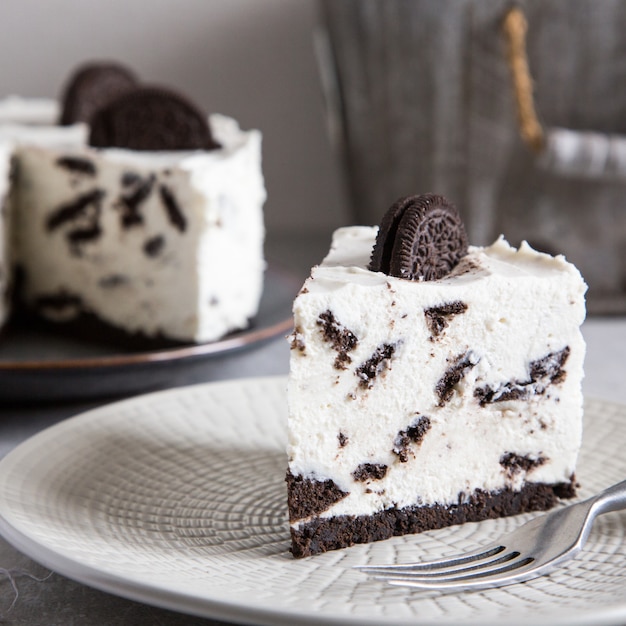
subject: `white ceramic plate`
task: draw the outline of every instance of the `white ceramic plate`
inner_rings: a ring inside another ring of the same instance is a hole
[[[584,553],[554,574],[523,584],[481,592],[447,595],[388,587],[351,568],[355,565],[446,555],[485,543],[527,519],[528,515],[459,526],[342,550],[302,560],[290,557],[285,484],[285,378],[266,378],[215,383],[160,392],[109,405],[51,427],[19,446],[0,463],[0,531],[18,549],[50,568],[86,584],[136,600],[197,615],[254,624],[466,624],[470,623],[579,624],[625,623],[626,614],[626,513],[612,513],[597,520]],[[583,498],[626,477],[626,406],[590,400],[586,406],[586,432],[578,472]]]

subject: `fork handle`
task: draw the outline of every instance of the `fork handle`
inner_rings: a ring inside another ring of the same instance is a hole
[[[599,514],[626,509],[626,479],[608,488],[598,495],[593,498],[593,508],[595,513]]]

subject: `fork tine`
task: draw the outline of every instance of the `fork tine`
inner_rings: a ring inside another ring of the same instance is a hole
[[[533,566],[534,559],[527,557],[526,558],[510,562],[487,572],[478,571],[468,574],[446,578],[435,578],[400,576],[393,578],[384,578],[390,585],[411,587],[420,589],[441,590],[479,589],[502,586],[534,578],[539,572],[544,573],[552,568],[547,566],[537,567]]]
[[[415,580],[419,579],[428,580],[448,580],[473,574],[478,572],[482,575],[486,575],[493,571],[500,570],[502,565],[509,564],[520,557],[520,553],[515,551],[508,551],[485,559],[475,560],[466,565],[456,565],[446,568],[438,568],[433,570],[413,569],[408,568],[391,570],[383,568],[368,572],[380,579],[395,578],[399,578]]]
[[[356,566],[353,568],[369,573],[375,571],[398,571],[407,570],[418,571],[422,570],[426,571],[450,568],[464,565],[470,563],[489,558],[498,554],[505,550],[504,545],[494,545],[487,548],[483,548],[466,554],[427,561],[421,561],[405,563],[384,565],[370,565]]]

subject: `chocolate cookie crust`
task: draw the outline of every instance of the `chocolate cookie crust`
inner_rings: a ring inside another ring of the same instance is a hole
[[[289,470],[285,479],[287,483],[288,493],[288,502],[290,517],[290,522],[321,513],[348,495],[343,491],[331,480],[320,481],[293,475]]]
[[[540,483],[526,483],[520,492],[507,489],[494,492],[476,491],[470,496],[469,500],[455,505],[413,506],[402,508],[391,508],[376,513],[371,516],[340,516],[329,518],[316,518],[291,531],[292,544],[291,553],[297,558],[309,556],[357,544],[387,539],[391,537],[422,532],[462,523],[479,521],[533,511],[547,510],[554,506],[559,498],[570,498],[575,496],[575,481],[573,477],[571,482],[552,485]]]

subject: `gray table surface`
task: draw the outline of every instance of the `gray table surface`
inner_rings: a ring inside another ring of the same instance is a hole
[[[178,626],[194,624],[224,624],[219,622],[191,617],[120,598],[88,587],[51,572],[15,550],[0,538],[0,623],[55,626],[70,625],[137,626],[163,624]],[[586,321],[582,329],[588,345],[584,390],[586,395],[626,404],[626,317],[613,318],[593,318]],[[211,360],[194,367],[187,376],[177,379],[176,385],[235,378],[288,373],[288,343],[281,337],[245,351],[227,356],[216,362]],[[31,407],[0,406],[0,458],[33,434],[64,419],[104,403],[101,401]]]

